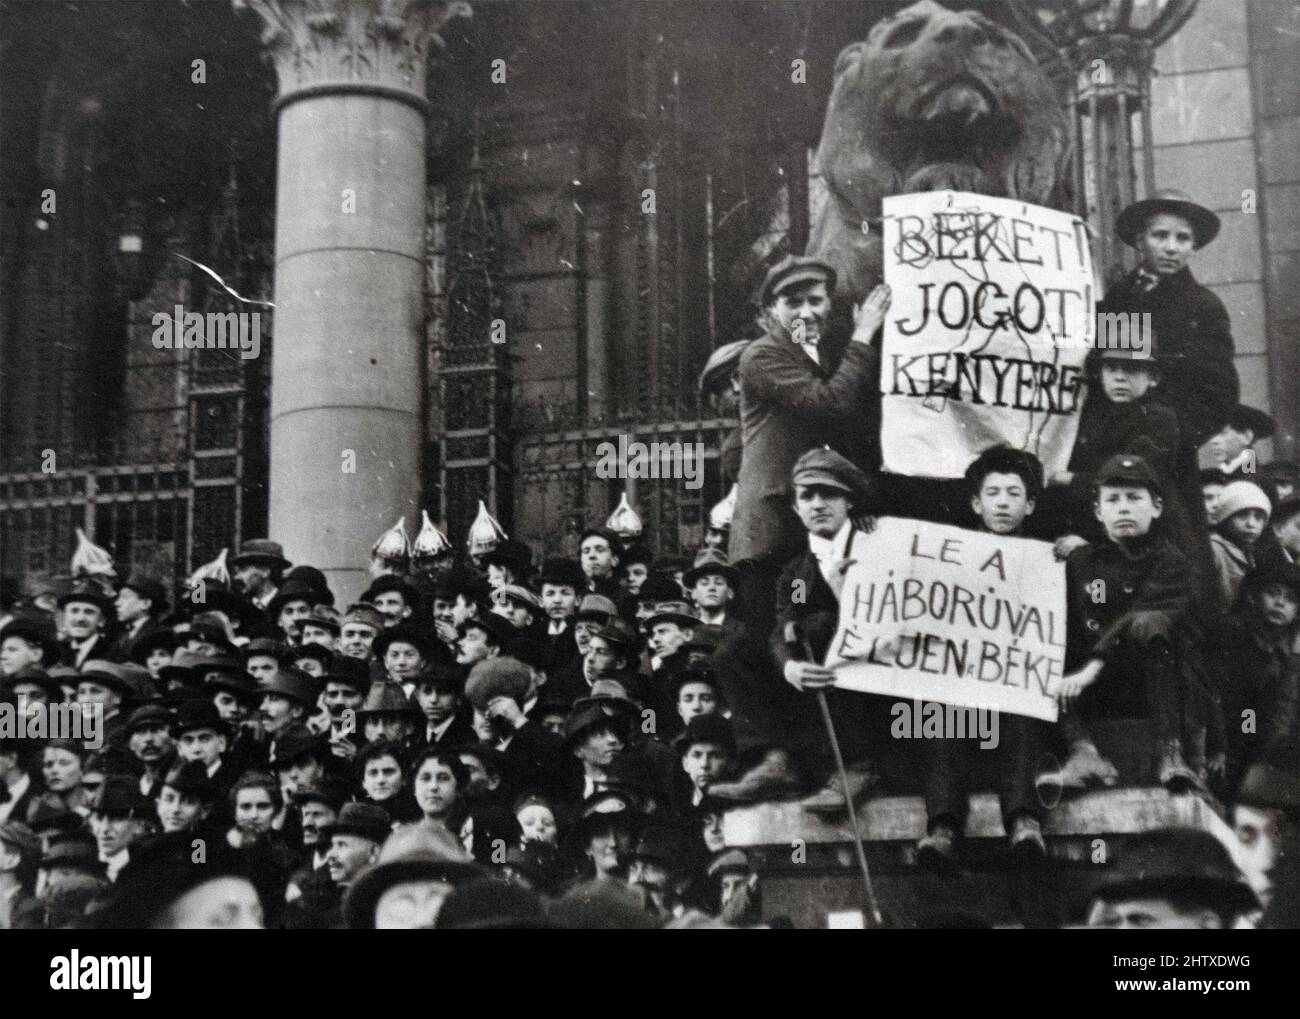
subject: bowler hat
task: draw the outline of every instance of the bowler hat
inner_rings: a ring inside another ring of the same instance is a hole
[[[142,635],[130,645],[129,656],[131,661],[144,665],[153,653],[160,650],[172,653],[179,647],[179,636],[169,629],[156,629]]]
[[[580,846],[590,838],[592,834],[604,827],[613,824],[619,825],[636,833],[645,822],[640,801],[628,790],[609,786],[595,792],[583,801],[580,815],[572,830],[572,838]]]
[[[668,693],[670,700],[675,703],[679,697],[683,687],[692,683],[705,684],[711,687],[716,694],[720,694],[721,684],[717,673],[710,667],[700,664],[677,670],[674,674],[669,684]]]
[[[455,885],[486,875],[487,871],[474,862],[454,835],[438,822],[425,821],[400,828],[388,836],[381,849],[375,866],[363,874],[348,891],[343,901],[344,919],[350,929],[370,929],[374,928],[375,908],[384,892],[396,884],[417,881],[439,882]]]
[[[636,650],[638,643],[638,636],[630,624],[620,617],[613,617],[590,636],[597,637],[630,653]]]
[[[62,609],[72,603],[88,603],[97,606],[107,619],[116,619],[115,607],[113,599],[99,591],[88,588],[67,593],[58,598],[57,602],[58,608]]]
[[[174,732],[178,736],[190,731],[207,729],[223,736],[228,735],[228,728],[212,701],[207,699],[190,699],[181,702],[177,711]]]
[[[380,595],[386,593],[397,593],[401,595],[406,604],[414,610],[419,607],[421,599],[418,589],[411,583],[403,577],[397,574],[386,574],[376,579],[362,595],[361,600],[367,602],[371,602]]]
[[[371,672],[368,663],[360,659],[344,655],[337,655],[332,657],[321,679],[322,684],[327,685],[332,682],[350,686],[363,695],[368,692],[371,686]]]
[[[153,802],[141,793],[137,779],[131,776],[108,774],[90,804],[90,812],[99,814],[138,817],[146,817],[153,813]]]
[[[94,875],[102,875],[105,866],[98,858],[97,846],[93,837],[80,832],[55,835],[49,838],[47,847],[40,860],[40,867],[44,869],[60,868],[75,869]]]
[[[672,576],[657,569],[644,580],[636,597],[637,603],[669,601],[683,598],[682,588]]]
[[[473,616],[465,620],[457,626],[458,631],[462,636],[469,628],[477,628],[486,632],[498,648],[505,648],[516,635],[516,629],[510,621],[501,616],[494,613],[486,613]]]
[[[168,786],[183,794],[194,796],[205,801],[211,801],[216,795],[217,790],[209,775],[205,766],[200,761],[178,761],[167,771],[162,784]]]
[[[266,539],[251,539],[243,542],[238,553],[230,559],[231,566],[256,565],[266,566],[272,569],[285,569],[291,564],[283,555],[283,549],[280,543]]]
[[[706,575],[714,574],[723,576],[731,587],[735,588],[737,580],[737,571],[730,563],[729,558],[725,552],[711,548],[703,548],[697,553],[693,567],[684,574],[683,581],[687,588],[693,587],[697,580]]]
[[[800,283],[821,282],[825,284],[828,293],[834,291],[837,281],[837,275],[834,268],[822,260],[810,256],[789,254],[768,269],[758,293],[758,305],[767,306],[782,290]]]
[[[579,564],[571,559],[554,557],[544,560],[539,579],[540,585],[549,583],[558,586],[567,586],[572,588],[577,592],[585,588],[585,580]]]
[[[1254,440],[1258,441],[1271,436],[1276,432],[1276,426],[1273,418],[1263,411],[1245,404],[1237,404],[1228,414],[1226,424],[1238,431],[1251,431],[1254,435]]]
[[[417,688],[424,684],[431,684],[441,692],[463,693],[468,670],[465,666],[455,663],[429,663],[423,670],[411,677],[409,681]]]
[[[0,630],[0,644],[10,637],[16,637],[42,649],[43,654],[42,664],[50,664],[58,659],[60,651],[56,630],[53,621],[44,616],[38,617],[15,617]]]
[[[1218,234],[1221,224],[1218,215],[1194,201],[1185,192],[1175,189],[1160,189],[1148,198],[1134,202],[1122,210],[1116,220],[1116,233],[1128,246],[1136,246],[1136,238],[1153,215],[1160,213],[1172,213],[1188,220],[1193,230],[1194,247],[1198,249],[1210,243]]]
[[[287,648],[279,660],[280,664],[286,666],[293,666],[302,659],[314,659],[321,665],[322,669],[327,671],[331,666],[336,656],[326,645],[315,643],[308,644],[292,645]]]
[[[1259,908],[1258,898],[1239,872],[1223,843],[1208,833],[1194,828],[1166,828],[1134,835],[1122,849],[1111,870],[1093,891],[1092,898],[1107,901],[1168,895],[1201,898],[1235,916]]]
[[[793,466],[791,480],[793,485],[816,485],[840,489],[848,494],[851,504],[859,502],[866,494],[869,488],[869,482],[866,476],[859,468],[837,452],[826,446],[809,450],[800,456]]]
[[[331,752],[328,740],[303,729],[294,728],[275,740],[268,763],[274,769],[279,770],[310,757],[326,763],[331,759]]]
[[[629,695],[626,685],[618,678],[602,675],[593,682],[587,695],[574,701],[571,709],[575,711],[595,704],[607,714],[620,713],[635,716],[640,714],[641,704]]]
[[[459,885],[453,889],[439,910],[435,926],[439,929],[478,930],[495,930],[556,929],[557,925],[548,919],[541,896],[535,891],[493,878],[484,878]]]
[[[585,698],[580,702],[575,702],[565,719],[563,741],[566,748],[572,748],[581,742],[586,734],[598,726],[609,727],[622,738],[626,740],[631,722],[628,713],[616,702],[609,698],[610,703],[606,704],[597,699]]]
[[[292,796],[293,801],[300,805],[310,802],[319,802],[329,807],[337,814],[349,799],[350,793],[349,784],[342,778],[327,775],[314,785],[301,788],[295,791]]]
[[[129,588],[142,598],[151,601],[151,616],[158,617],[165,615],[169,607],[167,591],[163,584],[157,580],[146,576],[133,575],[122,584],[122,588]]]
[[[685,729],[674,741],[679,753],[684,755],[693,745],[704,743],[722,745],[733,757],[736,752],[736,741],[731,725],[724,717],[716,714],[706,714],[693,717],[687,724]]]
[[[357,835],[380,844],[391,834],[392,819],[386,810],[375,804],[359,802],[351,802],[343,805],[335,822],[320,829],[321,839],[328,840],[335,835],[346,834]]]
[[[310,709],[315,705],[321,689],[316,678],[298,669],[291,667],[280,667],[270,679],[259,685],[259,692],[264,695],[273,694],[288,698]]]
[[[7,691],[20,684],[33,684],[38,686],[44,691],[50,703],[60,703],[63,699],[63,693],[62,686],[55,677],[39,666],[31,665],[24,667],[14,674],[0,678],[0,686]]]
[[[483,565],[498,565],[509,569],[518,577],[528,570],[532,560],[532,553],[530,548],[522,542],[512,538],[507,538],[499,543],[493,549],[482,556]]]
[[[333,607],[335,599],[324,573],[317,567],[303,564],[294,567],[285,574],[285,583],[304,582],[314,590],[319,597],[318,604]]]
[[[313,608],[323,601],[321,593],[303,578],[294,578],[283,583],[266,607],[265,614],[275,623],[286,605],[294,601],[303,601]]]
[[[222,691],[232,695],[242,702],[256,704],[260,698],[256,679],[233,659],[218,657],[200,661],[195,667],[196,674],[204,676],[203,685],[205,691]]]
[[[234,646],[231,642],[229,633],[225,627],[217,618],[206,619],[197,617],[188,624],[188,628],[179,635],[181,641],[186,644],[192,639],[198,639],[213,646],[220,652],[229,653],[234,651]]]
[[[531,673],[527,666],[515,659],[503,655],[477,662],[471,669],[465,683],[465,696],[476,709],[484,713],[492,701],[499,697],[507,697],[522,706],[531,687]]]
[[[434,648],[435,636],[422,626],[413,622],[407,621],[391,626],[382,631],[375,639],[372,645],[372,651],[377,660],[382,661],[389,647],[394,643],[405,643],[417,649],[422,657],[427,660],[434,657]]]

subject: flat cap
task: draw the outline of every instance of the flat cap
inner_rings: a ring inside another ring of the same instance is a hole
[[[845,457],[824,445],[806,452],[796,461],[792,470],[791,480],[794,485],[818,485],[837,488],[848,493],[851,499],[858,499],[867,492],[868,484],[865,474]]]
[[[837,278],[835,270],[825,262],[809,256],[791,254],[782,259],[769,269],[760,287],[758,295],[758,303],[762,306],[769,304],[780,291],[799,283],[810,282],[824,282],[829,292],[835,289]]]

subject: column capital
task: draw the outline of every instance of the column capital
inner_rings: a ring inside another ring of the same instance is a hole
[[[426,58],[431,47],[443,48],[442,27],[453,18],[473,16],[466,0],[233,0],[234,8],[254,10],[265,22],[261,40],[277,71],[279,86],[277,108],[307,96],[336,93],[385,95],[427,111],[426,84]]]

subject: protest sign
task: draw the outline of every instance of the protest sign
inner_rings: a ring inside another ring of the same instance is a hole
[[[1054,558],[1051,544],[900,518],[882,518],[869,540],[869,552],[848,569],[840,598],[840,620],[825,663],[837,673],[837,687],[877,694],[995,710],[1055,721],[1058,707],[1049,694],[1050,683],[1063,673],[1066,637],[1066,592],[1064,564]]]
[[[1075,216],[1022,202],[962,192],[931,192],[888,197],[883,203],[884,273],[893,301],[883,332],[881,389],[883,405],[882,444],[885,471],[930,478],[960,478],[967,464],[989,445],[1002,442],[1037,455],[1048,476],[1066,469],[1077,429],[1084,357],[1094,340],[1094,279],[1084,223]]]

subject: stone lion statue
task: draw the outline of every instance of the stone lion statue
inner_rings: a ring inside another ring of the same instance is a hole
[[[922,0],[874,26],[866,41],[850,44],[839,55],[816,160],[808,253],[822,258],[838,269],[838,298],[859,302],[882,279],[881,200],[886,195],[949,189],[1022,199],[1040,205],[1061,207],[1070,147],[1068,121],[1053,88],[1022,39],[977,12],[949,10],[930,0]]]

